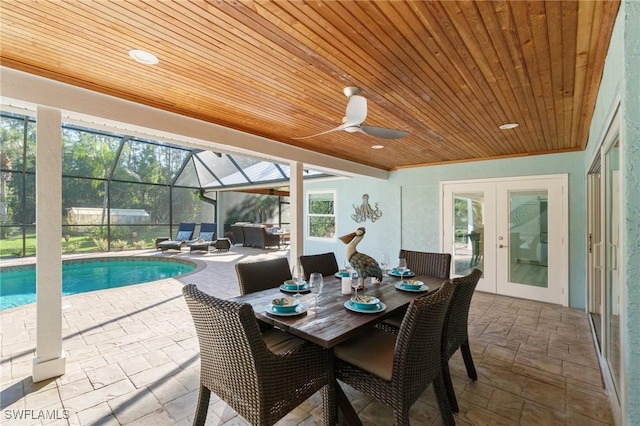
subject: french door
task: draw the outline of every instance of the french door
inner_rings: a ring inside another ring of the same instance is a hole
[[[462,276],[477,268],[483,271],[483,276],[478,285],[477,290],[553,303],[568,305],[567,282],[567,175],[552,175],[494,180],[480,180],[468,182],[446,182],[442,183],[443,203],[443,251],[452,253],[452,276]]]

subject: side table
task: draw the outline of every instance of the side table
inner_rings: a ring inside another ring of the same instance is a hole
[[[156,250],[160,250],[159,243],[163,242],[164,241],[168,241],[171,239],[168,237],[157,237],[155,240],[155,244]]]
[[[231,248],[231,243],[229,238],[219,238],[215,240],[217,241],[213,244],[217,251],[227,251]]]
[[[290,232],[281,232],[280,234],[280,238],[281,244],[285,244],[290,242]]]

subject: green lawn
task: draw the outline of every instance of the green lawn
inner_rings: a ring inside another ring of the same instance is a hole
[[[99,246],[93,238],[87,235],[71,235],[68,241],[61,237],[62,253],[82,253],[106,251],[106,240],[103,240]],[[112,240],[111,245],[111,251],[129,249],[141,249],[154,247],[155,241],[155,235],[139,235],[135,240],[131,238],[128,240]],[[21,236],[9,236],[8,238],[0,239],[0,258],[10,258],[23,257],[23,242]],[[35,234],[27,234],[25,241],[25,257],[31,256],[35,256],[36,248],[36,241]]]

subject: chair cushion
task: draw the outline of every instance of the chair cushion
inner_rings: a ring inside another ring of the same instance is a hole
[[[200,232],[199,236],[199,240],[206,241],[212,241],[214,236],[215,232]]]
[[[404,318],[404,316],[405,312],[403,311],[401,312],[392,314],[384,320],[384,322],[399,329]]]
[[[304,341],[280,330],[273,328],[263,332],[263,338],[268,349],[275,354],[279,355],[296,348],[304,343]]]
[[[177,233],[176,240],[177,241],[185,241],[189,239],[191,237],[192,233],[191,231],[180,231]]]
[[[168,241],[163,241],[159,243],[158,242],[158,247],[162,248],[175,249],[180,249],[185,243],[185,241],[171,240],[166,240]]]
[[[396,341],[396,335],[374,328],[372,328],[363,335],[350,340],[335,347],[335,356],[340,359],[361,369],[377,376],[385,380],[390,381],[392,377],[394,353]]]

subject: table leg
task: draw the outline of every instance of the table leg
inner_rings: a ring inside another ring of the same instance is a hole
[[[338,417],[338,424],[343,425],[349,425],[362,426],[362,423],[355,410],[335,376],[335,355],[332,348],[331,350],[330,375],[333,382],[334,394]]]
[[[341,415],[342,424],[362,426],[362,423],[357,414],[354,408],[348,399],[344,391],[336,379],[335,390],[338,409]]]

